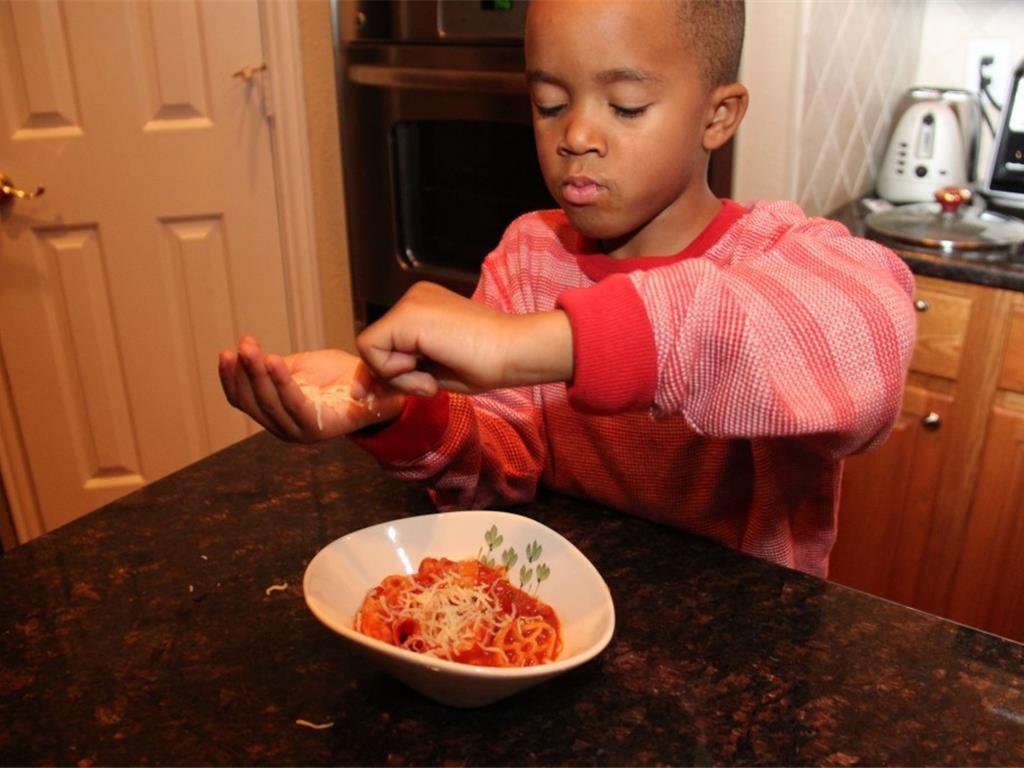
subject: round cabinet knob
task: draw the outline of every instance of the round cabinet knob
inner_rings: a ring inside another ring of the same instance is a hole
[[[916,311],[921,312],[925,312],[929,310],[930,306],[926,300],[922,299],[916,299],[914,302],[914,307]]]
[[[935,431],[939,429],[941,425],[941,416],[933,411],[922,417],[921,421],[923,428],[930,431]]]
[[[950,186],[938,189],[934,193],[934,198],[940,205],[943,213],[951,214],[955,214],[961,206],[970,203],[972,196],[970,189]]]

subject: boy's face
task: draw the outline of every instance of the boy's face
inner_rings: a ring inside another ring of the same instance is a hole
[[[711,97],[700,76],[700,66],[680,31],[674,2],[626,0],[532,0],[529,11],[526,38],[526,60],[537,149],[547,187],[575,226],[589,237],[600,240],[612,256],[669,255],[685,245],[695,217],[704,216],[718,204],[705,183],[708,152],[703,147],[704,130],[714,114]]]

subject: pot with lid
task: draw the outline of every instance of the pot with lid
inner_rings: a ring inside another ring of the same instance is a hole
[[[968,204],[972,196],[970,190],[956,187],[946,187],[935,191],[935,202],[908,204],[868,214],[864,220],[867,236],[896,248],[917,248],[959,258],[992,261],[1024,261],[1024,221]]]

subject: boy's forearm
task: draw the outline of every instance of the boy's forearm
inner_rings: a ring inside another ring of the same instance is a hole
[[[507,386],[528,386],[546,383],[571,381],[573,374],[573,342],[572,331],[568,316],[564,311],[556,309],[551,311],[508,316],[510,335],[507,349],[506,372]]]
[[[440,387],[466,393],[571,380],[574,368],[572,331],[567,315],[562,311],[518,314],[477,303],[440,286],[428,283],[418,283],[382,318],[363,331],[357,339],[360,354],[374,375],[400,391],[430,396]]]

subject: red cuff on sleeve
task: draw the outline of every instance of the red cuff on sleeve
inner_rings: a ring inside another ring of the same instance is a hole
[[[628,276],[623,274],[611,276],[591,287],[566,291],[559,296],[557,304],[568,314],[573,334],[574,356],[574,377],[568,388],[569,402],[578,410],[598,413],[614,413],[643,410],[652,406],[657,382],[657,356],[653,333],[645,307]]]
[[[351,441],[369,452],[382,464],[413,461],[426,453],[440,447],[449,423],[449,393],[441,389],[434,397],[407,396],[404,410],[396,420],[379,429],[368,428],[348,435]]]

